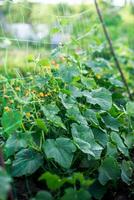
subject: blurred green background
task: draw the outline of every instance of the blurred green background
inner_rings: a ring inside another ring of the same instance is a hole
[[[80,45],[78,50],[83,49],[88,50],[92,45],[92,49],[98,47],[98,51],[105,50],[106,41],[99,21],[93,3],[85,4],[65,4],[67,3],[53,4],[31,3],[27,1],[22,1],[18,3],[13,3],[10,1],[4,1],[0,6],[0,17],[1,21],[0,24],[0,71],[3,73],[16,73],[17,70],[21,70],[22,72],[34,70],[35,66],[35,62],[30,62],[32,59],[37,60],[49,56],[52,50],[60,44],[68,44],[73,41],[71,48],[75,48],[75,44]],[[106,25],[113,41],[116,50],[120,57],[127,56],[122,58],[122,62],[125,62],[125,58],[131,56],[132,61],[133,63],[134,39],[134,6],[133,2],[125,3],[120,7],[112,4],[111,1],[99,1]],[[106,50],[105,53],[109,56]]]

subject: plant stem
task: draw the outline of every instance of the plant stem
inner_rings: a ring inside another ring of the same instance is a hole
[[[117,68],[120,73],[121,77],[125,87],[126,87],[127,92],[130,100],[133,100],[129,87],[124,74],[122,70],[118,59],[115,53],[113,46],[112,41],[105,25],[102,15],[101,11],[99,7],[99,5],[97,1],[98,0],[94,0],[94,2],[98,16],[102,26],[105,36],[109,45],[110,50],[112,55],[114,59],[115,64]]]

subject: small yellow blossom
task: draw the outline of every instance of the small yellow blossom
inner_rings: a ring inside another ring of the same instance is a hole
[[[5,109],[4,110],[7,112],[11,111],[9,110],[11,109],[7,106],[3,108]]]
[[[31,116],[30,112],[27,112],[26,115],[27,119],[28,118]]]
[[[35,94],[36,92],[36,90],[32,90],[31,93]]]
[[[9,97],[10,96],[4,95],[4,98],[8,99]]]
[[[99,80],[101,78],[100,74],[97,74],[96,76]]]
[[[56,61],[54,60],[50,63],[52,63],[52,65],[56,65]]]
[[[28,96],[29,95],[29,91],[27,91],[29,90],[25,91],[25,96]]]
[[[44,97],[44,93],[42,92],[40,92],[39,95],[39,97]]]
[[[65,58],[66,57],[62,56],[60,58],[63,63],[65,60]]]
[[[55,67],[57,69],[59,69],[59,64],[56,64]]]
[[[9,100],[9,103],[12,104],[15,102],[13,100]]]
[[[51,94],[52,93],[48,93],[44,94],[44,97],[50,96]]]
[[[20,87],[16,87],[15,89],[16,91],[20,91]]]

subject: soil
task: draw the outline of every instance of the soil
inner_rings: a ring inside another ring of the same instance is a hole
[[[44,188],[41,187],[42,184],[36,183],[36,182],[33,177],[27,177],[29,178],[23,177],[22,178],[18,178],[14,180],[15,184],[14,182],[13,188],[16,188],[13,190],[14,196],[13,200],[28,200],[34,196],[35,196],[38,191],[45,189],[46,186],[44,184]],[[109,189],[109,191],[107,192],[102,200],[134,200],[134,194],[132,195],[130,191],[130,190],[132,186],[127,186],[126,184],[122,184],[122,183],[118,185],[117,189],[113,190],[114,189]]]

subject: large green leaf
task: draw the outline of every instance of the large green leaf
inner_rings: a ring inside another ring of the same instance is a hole
[[[99,176],[98,178],[101,184],[104,185],[109,181],[111,180],[115,182],[119,179],[120,175],[120,168],[118,163],[116,159],[112,157],[109,157],[105,158],[102,162],[100,167],[99,168]]]
[[[53,200],[53,198],[51,194],[49,192],[45,191],[39,191],[36,195],[36,197],[31,200]]]
[[[66,66],[62,65],[60,68],[60,77],[61,77],[63,81],[68,83],[72,82],[75,77],[79,77],[80,76],[80,72],[78,67],[74,66]]]
[[[93,128],[92,130],[96,141],[100,144],[105,147],[107,144],[108,140],[108,136],[107,132],[98,128]]]
[[[11,187],[11,185],[10,185],[12,180],[11,179],[11,178],[6,172],[3,168],[0,167],[0,200],[6,200],[7,199],[7,195]]]
[[[72,189],[74,188],[69,188],[65,190],[65,194],[64,195],[60,200],[71,200],[73,197],[73,200],[83,200],[81,199],[86,200],[91,200],[91,196],[88,191],[87,191],[83,189],[77,190],[79,191]]]
[[[122,136],[124,140],[125,145],[129,148],[128,149],[132,148],[134,145],[134,132],[130,133],[123,133]]]
[[[72,124],[72,128],[71,130],[73,138],[78,147],[81,151],[85,153],[90,154],[93,156],[94,156],[94,153],[92,151],[91,144],[94,140],[94,136],[91,129],[88,126],[84,125]]]
[[[85,117],[83,117],[78,107],[76,105],[71,108],[67,110],[67,114],[66,114],[70,119],[75,121],[80,124],[84,124],[87,125],[87,122]]]
[[[134,116],[134,102],[129,101],[126,105],[126,110],[128,114],[128,115],[133,116]]]
[[[45,143],[44,144],[44,151],[47,157],[48,158],[52,158],[60,165],[65,168],[70,168],[70,167],[72,163],[73,158],[73,154],[76,150],[76,147],[75,146],[70,139],[61,137],[59,138],[55,139],[57,140],[51,139],[47,139]]]
[[[91,129],[92,128],[90,128],[86,125],[79,125],[74,123],[73,125],[72,123],[72,128],[71,130],[73,138],[78,148],[84,153],[88,154],[97,158],[98,153],[100,153],[101,152],[103,148],[97,143],[95,141],[93,133]]]
[[[61,119],[57,114],[58,114],[60,110],[59,109],[55,103],[50,103],[52,104],[48,104],[43,107],[42,106],[42,110],[47,120],[51,122],[56,126],[61,127],[65,129],[66,129],[66,128]]]
[[[109,114],[106,115],[102,117],[103,119],[103,121],[108,129],[110,129],[114,131],[119,131],[120,124],[117,119],[113,117]]]
[[[127,161],[123,160],[122,162],[121,169],[121,177],[124,182],[129,185],[130,185],[132,178],[133,171],[134,165],[131,161]]]
[[[109,78],[110,83],[116,87],[121,87],[122,89],[123,85],[123,82],[120,81],[114,77],[110,77],[112,78]]]
[[[22,148],[26,148],[27,146],[27,140],[28,136],[27,133],[16,133],[12,135],[10,135],[10,136],[7,140],[5,146],[5,154],[8,156],[10,156],[14,154],[14,153]]]
[[[5,114],[3,114],[1,122],[5,132],[9,134],[10,134],[16,131],[16,129],[17,129],[21,126],[22,122],[22,116],[20,112],[13,110],[15,111],[11,110],[13,111],[5,112],[3,113]]]
[[[116,145],[111,142],[108,142],[107,145],[107,150],[106,154],[107,156],[111,156],[116,157],[118,153],[118,151]]]
[[[74,98],[75,99],[78,97],[82,97],[82,92],[80,88],[82,87],[78,88],[80,87],[71,86],[73,85],[68,85],[67,88],[70,94],[70,96]]]
[[[54,103],[48,104],[43,107],[42,108],[43,111],[45,116],[49,119],[50,116],[54,116],[59,113],[60,110],[59,109],[55,103],[53,102]]]
[[[91,185],[91,188],[90,186],[89,190],[91,194],[95,199],[100,200],[102,199],[107,190],[107,187],[106,187],[102,185],[97,181],[96,182],[95,181],[93,185]]]
[[[25,175],[30,175],[34,173],[43,163],[43,156],[39,153],[31,149],[24,149],[20,151],[16,154],[15,159],[13,162],[12,170],[12,174],[13,176],[17,177]]]
[[[112,140],[116,145],[120,152],[124,154],[126,156],[130,155],[129,154],[127,147],[125,146],[122,139],[118,133],[114,132],[111,133],[111,138]]]
[[[60,93],[59,95],[59,99],[60,98],[63,105],[66,109],[72,108],[74,106],[75,102],[74,98],[71,97],[66,95],[67,94]]]
[[[88,89],[92,89],[96,88],[96,83],[94,79],[93,78],[89,78],[89,77],[82,76],[81,79],[82,84]]]
[[[106,110],[110,110],[112,106],[112,96],[110,92],[108,92],[110,91],[104,88],[100,88],[98,89],[91,91],[93,92],[84,91],[83,94],[86,98],[88,103],[95,105],[96,104],[100,106],[102,108],[100,109]]]
[[[96,115],[95,111],[94,111],[91,109],[87,109],[84,113],[84,115],[86,118],[88,122],[93,123],[91,124],[99,125],[99,122]]]

